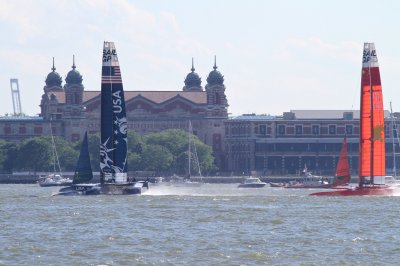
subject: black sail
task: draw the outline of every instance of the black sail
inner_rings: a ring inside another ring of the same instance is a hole
[[[75,184],[84,183],[89,181],[93,178],[93,174],[90,161],[90,157],[89,153],[88,142],[87,132],[85,132],[84,138],[82,144],[79,157],[75,171],[75,173],[73,179],[73,183]]]
[[[101,133],[100,156],[101,182],[127,182],[127,123],[123,88],[120,69],[116,50],[113,42],[104,42],[102,65],[101,103]]]

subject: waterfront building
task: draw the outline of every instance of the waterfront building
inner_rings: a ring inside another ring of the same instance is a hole
[[[255,172],[260,175],[285,175],[290,174],[299,175],[305,167],[314,173],[319,174],[334,175],[343,139],[347,135],[349,162],[352,174],[357,174],[358,164],[359,129],[359,111],[349,110],[293,110],[280,116],[260,115],[251,114],[234,117],[225,122],[225,147],[227,162],[227,168],[235,174],[249,174]],[[391,130],[393,121],[399,128],[400,120],[400,113],[394,113],[394,119],[390,119],[390,113],[385,111],[386,158],[387,171],[391,172],[393,168],[393,148],[392,141],[395,137],[395,143],[398,143],[396,130]],[[397,153],[399,148],[397,144],[396,149]]]
[[[346,133],[348,138],[348,149],[352,174],[357,174],[358,160],[359,112],[352,110],[293,110],[280,116],[262,115],[251,114],[228,118],[228,103],[225,92],[224,77],[217,69],[216,61],[207,78],[207,83],[203,89],[201,78],[196,72],[192,60],[192,66],[184,81],[184,86],[181,90],[161,91],[151,91],[125,90],[125,98],[129,129],[143,135],[168,129],[177,129],[188,130],[191,121],[194,133],[205,143],[212,147],[217,164],[222,174],[249,174],[255,172],[260,175],[274,175],[299,174],[305,166],[314,173],[333,175],[339,155],[342,141]],[[92,134],[100,132],[100,90],[85,90],[82,74],[78,71],[73,58],[72,69],[67,73],[64,86],[61,75],[57,73],[54,61],[50,72],[46,78],[40,105],[40,115],[32,117],[22,116],[0,116],[0,139],[18,142],[31,137],[51,134],[62,137],[69,141],[78,141],[82,139],[85,130]],[[396,125],[400,125],[400,113],[394,113],[394,120],[387,111],[385,121],[387,171],[393,169],[393,137],[398,144],[397,135],[391,130],[393,121]],[[396,145],[397,153],[400,148]]]
[[[226,160],[224,156],[223,144],[224,128],[223,124],[228,118],[228,103],[225,93],[224,76],[219,72],[215,59],[213,69],[208,75],[204,89],[201,84],[201,78],[195,71],[193,60],[191,70],[187,75],[184,81],[184,85],[181,90],[161,91],[142,91],[125,89],[125,101],[129,129],[140,134],[145,134],[170,129],[176,129],[189,130],[189,120],[192,125],[193,131],[202,141],[212,147],[217,165],[222,169],[226,168],[223,164]],[[62,137],[69,141],[78,141],[82,139],[86,130],[91,134],[100,132],[100,105],[101,99],[100,90],[85,90],[82,76],[78,70],[73,59],[72,69],[68,73],[65,79],[65,85],[63,85],[61,76],[57,73],[53,58],[52,71],[47,75],[40,104],[41,111],[39,117],[3,117],[0,121],[0,138],[13,141],[19,141],[31,137],[51,134]]]

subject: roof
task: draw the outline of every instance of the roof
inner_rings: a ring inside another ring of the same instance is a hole
[[[278,118],[276,116],[266,115],[247,114],[243,114],[243,115],[232,117],[230,118],[233,120],[254,120],[252,121],[258,120],[262,121],[263,120],[270,120]]]
[[[206,91],[124,91],[125,101],[128,101],[138,96],[141,96],[150,100],[156,103],[161,103],[166,101],[177,96],[180,96],[198,104],[207,104],[207,96]],[[83,91],[83,102],[88,101],[100,95],[100,91]],[[54,94],[56,97],[59,103],[65,103],[65,93],[61,91],[62,92],[49,92],[49,94]]]
[[[353,113],[353,118],[355,119],[359,119],[360,117],[360,111],[358,110],[290,110],[290,112],[294,113],[297,120],[298,119],[343,119],[343,114],[346,113]],[[390,112],[386,110],[384,111],[384,115],[385,119],[390,117]]]
[[[0,120],[3,121],[42,121],[43,119],[43,117],[35,116],[17,116],[9,115],[7,116],[0,116]]]

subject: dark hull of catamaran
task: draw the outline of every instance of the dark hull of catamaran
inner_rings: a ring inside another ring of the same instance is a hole
[[[59,195],[68,196],[83,195],[98,195],[101,193],[101,189],[100,184],[73,184],[73,185],[60,189],[58,194],[55,195]]]
[[[140,194],[146,190],[148,189],[148,182],[139,181],[137,182],[115,183],[104,183],[100,185],[101,189],[101,194],[112,195],[123,195]]]
[[[310,194],[310,196],[394,196],[400,194],[400,189],[398,188],[393,187],[389,186],[384,185],[380,186],[365,186],[361,188],[359,187],[354,188],[350,189],[343,189],[332,191],[330,191],[318,192]]]

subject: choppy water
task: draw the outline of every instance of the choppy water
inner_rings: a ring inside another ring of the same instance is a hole
[[[42,188],[36,185],[0,185],[0,265],[400,265],[400,197],[312,197],[306,196],[314,190],[295,190],[267,187],[260,189],[238,189],[237,185],[205,184],[199,187],[152,186],[146,194],[138,196],[77,196],[73,197],[51,196],[58,188]]]

